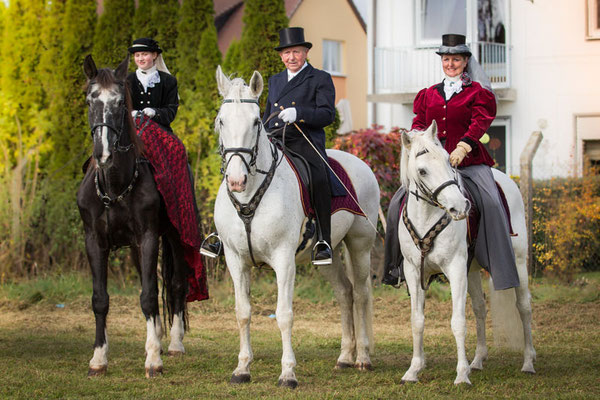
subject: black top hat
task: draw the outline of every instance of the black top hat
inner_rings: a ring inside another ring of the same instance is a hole
[[[305,41],[304,34],[304,29],[300,27],[291,27],[287,28],[284,28],[279,31],[280,41],[279,46],[274,48],[276,51],[280,51],[286,48],[296,46],[303,46],[309,49],[312,47],[312,43]]]
[[[133,41],[133,45],[128,49],[130,53],[141,52],[153,52],[162,53],[162,49],[159,47],[158,42],[151,38],[140,38]]]
[[[465,54],[471,57],[471,52],[469,48],[466,44],[466,36],[459,34],[444,34],[442,37],[442,44],[439,49],[436,53],[439,55],[450,54]]]

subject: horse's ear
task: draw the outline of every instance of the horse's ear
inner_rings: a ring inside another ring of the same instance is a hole
[[[83,65],[84,72],[88,79],[89,80],[91,80],[97,76],[98,71],[94,61],[91,54],[89,54],[85,57]]]
[[[231,82],[230,81],[223,73],[220,65],[218,65],[216,71],[216,77],[219,93],[220,93],[222,97],[227,97],[226,96],[229,92],[231,86]]]
[[[402,142],[402,146],[407,150],[409,150],[411,146],[412,140],[412,136],[411,138],[410,132],[404,132],[401,134]]]
[[[127,75],[129,63],[130,58],[128,53],[126,57],[115,70],[115,76],[118,81],[125,81]]]
[[[250,81],[250,88],[253,96],[257,98],[261,95],[264,85],[263,79],[261,75],[258,71],[254,71]]]
[[[437,135],[438,129],[436,120],[434,119],[431,124],[428,130],[429,134],[431,135],[431,139],[435,141],[435,140],[437,137]]]

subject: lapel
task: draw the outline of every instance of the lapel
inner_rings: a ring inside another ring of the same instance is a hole
[[[313,68],[309,63],[306,68],[297,75],[291,80],[287,82],[287,70],[282,73],[283,78],[284,82],[284,86],[283,87],[274,100],[275,102],[279,101],[282,97],[301,84],[307,79],[312,76]]]

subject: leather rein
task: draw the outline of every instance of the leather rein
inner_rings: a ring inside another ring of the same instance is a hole
[[[425,285],[424,278],[424,264],[426,256],[433,248],[435,238],[449,225],[452,220],[444,206],[438,202],[437,198],[444,188],[454,185],[459,186],[457,179],[455,178],[442,183],[435,190],[431,190],[419,180],[414,180],[417,190],[409,191],[409,195],[403,208],[402,217],[404,223],[414,243],[420,252],[420,280],[421,288],[425,291],[429,288],[429,284]],[[407,213],[408,201],[410,194],[414,195],[417,201],[422,200],[433,206],[437,207],[445,211],[439,219],[427,232],[423,237],[419,237],[415,228]],[[428,153],[427,148],[417,153],[416,157]]]

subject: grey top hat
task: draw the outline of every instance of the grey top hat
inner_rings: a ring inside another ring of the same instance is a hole
[[[469,48],[466,44],[466,36],[459,34],[444,34],[442,37],[442,44],[436,53],[439,55],[452,54],[466,54],[467,56],[471,56],[471,52]]]
[[[278,47],[273,48],[277,51],[280,51],[286,48],[296,46],[303,46],[309,49],[312,47],[312,43],[305,41],[304,34],[304,29],[300,27],[290,27],[288,28],[284,28],[279,31],[280,42]]]

